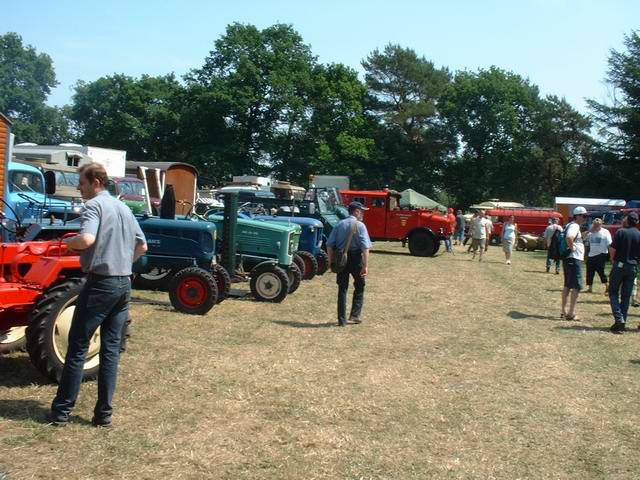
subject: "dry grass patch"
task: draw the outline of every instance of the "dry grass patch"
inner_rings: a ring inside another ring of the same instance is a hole
[[[611,321],[604,295],[581,295],[579,310],[584,320],[581,324],[558,321],[561,277],[543,274],[544,260],[539,254],[516,253],[512,267],[503,264],[500,249],[491,248],[486,263],[471,262],[461,250],[432,259],[409,257],[399,246],[379,244],[373,256],[365,306],[365,323],[342,329],[335,327],[335,278],[329,275],[303,283],[299,291],[277,306],[245,300],[229,300],[214,308],[205,318],[177,314],[164,305],[134,304],[134,335],[122,363],[116,401],[116,425],[112,431],[97,431],[87,426],[95,399],[95,383],[83,385],[73,424],[65,429],[51,429],[40,422],[56,390],[33,371],[24,353],[0,357],[0,467],[11,478],[234,478],[269,479],[330,478],[377,479],[470,478],[635,478],[640,470],[637,402],[640,365],[637,333],[614,337],[605,331]],[[164,293],[138,292],[135,296],[166,302]]]

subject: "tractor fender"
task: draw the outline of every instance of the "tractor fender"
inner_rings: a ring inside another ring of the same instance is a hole
[[[276,267],[279,266],[279,265],[276,260],[264,260],[253,267],[252,271],[256,270],[261,267],[268,265],[272,265]]]

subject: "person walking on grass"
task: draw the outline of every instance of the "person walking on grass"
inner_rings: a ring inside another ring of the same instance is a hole
[[[586,239],[589,243],[589,251],[587,259],[587,292],[592,294],[593,288],[593,281],[596,273],[598,273],[600,280],[605,286],[605,295],[608,294],[607,276],[605,272],[605,265],[609,257],[609,247],[612,242],[611,234],[606,228],[602,227],[603,219],[595,218]]]
[[[640,232],[637,227],[639,219],[637,213],[631,211],[626,218],[626,225],[617,231],[610,246],[610,256],[612,263],[612,267],[610,275],[609,296],[614,322],[610,329],[612,333],[618,334],[623,333],[626,329],[627,315],[637,273],[638,260],[640,256]]]
[[[507,265],[511,265],[512,252],[518,235],[518,228],[515,222],[515,218],[512,214],[508,219],[503,225],[502,233],[501,238],[502,247],[505,255],[505,261]]]
[[[565,226],[564,231],[568,250],[563,259],[564,286],[561,297],[561,313],[560,318],[572,321],[580,321],[575,310],[579,293],[583,287],[583,281],[582,274],[584,259],[584,244],[580,227],[586,222],[586,208],[579,206],[573,210],[573,220]]]
[[[555,273],[559,275],[561,262],[560,253],[560,245],[559,236],[563,229],[558,223],[560,219],[553,217],[550,222],[543,235],[547,249],[546,268],[546,273],[549,273],[551,268],[552,263],[555,263]]]
[[[361,323],[361,314],[364,302],[365,279],[368,274],[369,252],[372,245],[366,226],[362,222],[366,208],[359,202],[352,202],[348,207],[349,217],[340,221],[333,229],[327,242],[327,252],[329,256],[329,264],[334,265],[335,256],[347,250],[347,263],[345,268],[337,273],[336,282],[338,286],[338,299],[337,306],[338,326],[343,327],[347,325],[346,308],[350,276],[354,278],[354,291],[351,310],[349,318],[349,322],[357,324]]]
[[[66,425],[79,393],[83,375],[83,369],[90,340],[100,327],[100,361],[98,377],[98,396],[93,415],[92,424],[97,427],[110,427],[112,420],[112,400],[115,390],[123,327],[128,318],[128,306],[130,297],[132,265],[147,249],[145,237],[130,209],[123,203],[111,196],[107,190],[108,178],[103,165],[90,163],[79,168],[79,189],[86,204],[81,219],[81,229],[78,235],[63,240],[69,249],[79,252],[81,267],[87,275],[87,280],[77,300],[68,336],[68,348],[60,381],[47,421],[56,426]]]
[[[479,261],[481,262],[487,247],[487,242],[489,238],[489,232],[488,221],[484,215],[484,211],[480,210],[478,213],[476,218],[472,222],[471,227],[472,233],[471,231],[472,241],[471,247],[473,254],[471,261],[474,260],[479,249]]]
[[[468,247],[466,253],[470,253],[473,247],[473,236],[474,226],[476,221],[478,217],[478,212],[474,212],[469,222],[469,226],[468,226],[464,241],[463,240],[463,245],[465,245],[469,242],[470,238],[472,240]]]
[[[464,240],[464,235],[466,224],[466,220],[461,209],[457,210],[455,230],[454,237],[454,245],[462,245]]]

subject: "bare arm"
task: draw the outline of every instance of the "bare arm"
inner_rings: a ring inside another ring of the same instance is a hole
[[[363,256],[363,266],[361,272],[361,276],[363,277],[367,276],[368,272],[369,254],[370,250],[368,249],[364,249],[362,250]]]
[[[134,255],[133,260],[134,262],[146,253],[148,249],[147,246],[146,242],[141,242],[137,243],[134,251]]]
[[[616,250],[614,247],[610,246],[609,247],[609,252],[610,260],[612,263],[613,264],[615,260]]]
[[[89,233],[85,233],[77,235],[65,239],[63,243],[66,243],[67,247],[73,250],[79,251],[84,250],[90,247],[94,244],[96,239],[94,235]]]

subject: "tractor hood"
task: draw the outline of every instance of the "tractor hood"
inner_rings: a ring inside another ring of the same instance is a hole
[[[283,233],[289,234],[290,233],[295,233],[299,234],[301,231],[300,225],[279,223],[272,223],[258,220],[254,220],[238,217],[237,222],[239,233],[242,233],[242,227],[253,229],[254,231],[258,230]],[[223,216],[219,215],[209,215],[208,220],[215,222],[223,222]]]
[[[305,227],[322,228],[323,226],[322,222],[318,220],[313,218],[301,217],[279,216],[259,215],[252,217],[257,220],[272,222],[284,223],[291,224],[299,225]]]

